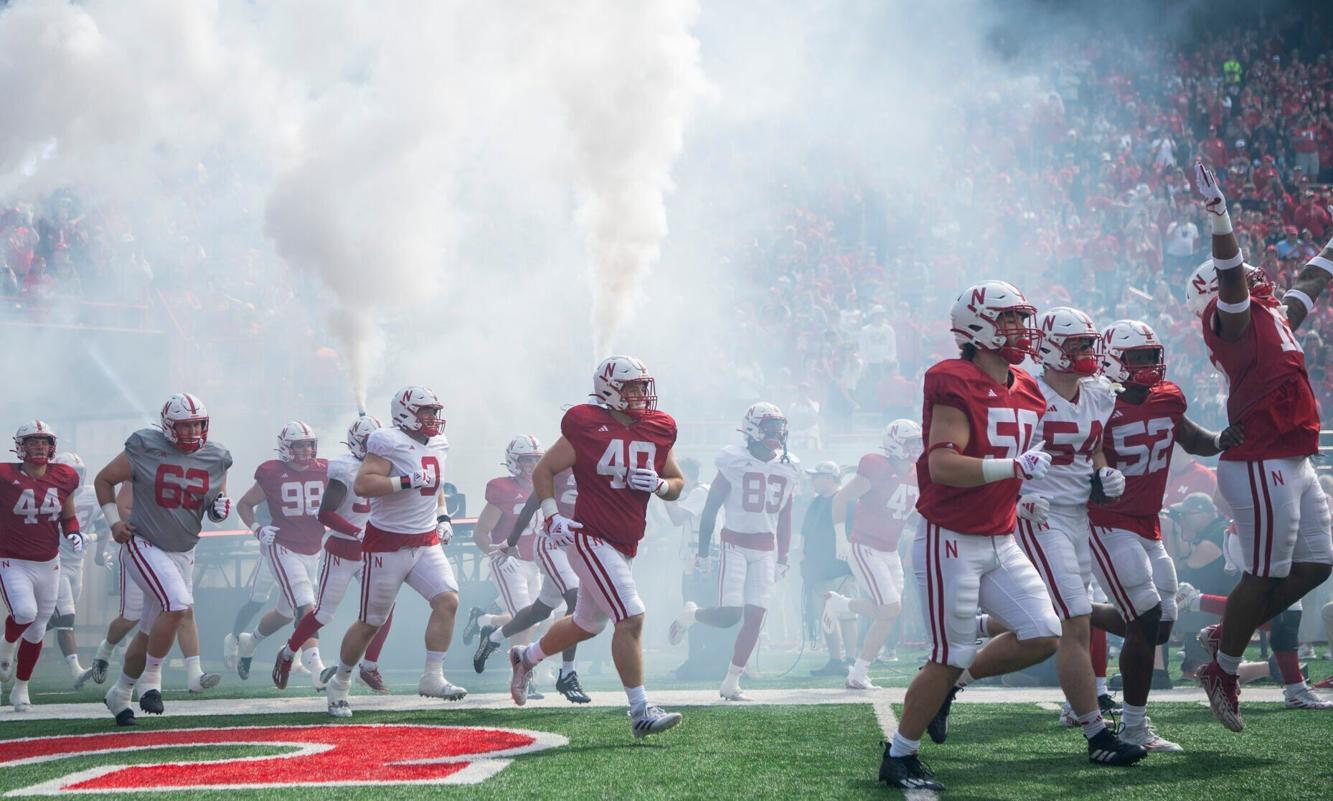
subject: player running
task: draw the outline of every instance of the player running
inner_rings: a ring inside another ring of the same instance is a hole
[[[56,455],[51,462],[68,466],[74,470],[79,480],[79,487],[74,494],[74,507],[83,541],[77,548],[73,541],[67,538],[61,540],[60,564],[60,584],[55,611],[48,625],[49,629],[56,632],[57,642],[77,689],[82,686],[81,678],[86,671],[79,662],[75,632],[75,619],[83,585],[86,545],[105,537],[109,532],[92,487],[86,483],[86,466],[76,452],[63,452]]]
[[[684,481],[672,451],[677,435],[675,420],[657,408],[654,380],[640,361],[628,356],[613,356],[600,363],[593,376],[594,402],[572,407],[561,420],[562,437],[546,452],[533,474],[534,489],[546,518],[543,536],[565,549],[581,583],[575,612],[553,624],[537,643],[510,648],[511,699],[523,706],[528,676],[542,659],[597,635],[609,621],[613,622],[612,655],[627,696],[633,734],[637,739],[670,729],[682,721],[680,713],[668,713],[648,700],[643,683],[642,632],[645,609],[631,572],[631,562],[644,535],[648,500],[654,495],[668,501],[678,497]],[[561,514],[555,497],[555,475],[572,468],[579,490],[573,519]]]
[[[978,678],[1019,670],[1048,658],[1056,651],[1060,627],[1041,579],[1013,538],[1018,496],[1023,480],[1042,478],[1052,459],[1032,438],[1047,405],[1035,381],[1017,365],[1028,356],[1035,356],[1040,333],[1031,326],[1035,311],[1017,288],[1003,281],[987,281],[965,289],[951,310],[952,329],[961,356],[937,363],[925,373],[923,419],[928,444],[916,468],[921,495],[916,508],[923,518],[914,545],[913,561],[932,647],[927,662],[909,686],[898,727],[882,758],[879,779],[899,789],[944,789],[918,757],[920,738],[966,669]],[[982,608],[1010,628],[977,651],[976,613]]]
[[[787,419],[775,404],[760,402],[747,409],[740,429],[746,444],[725,446],[714,460],[718,471],[711,484],[700,519],[698,546],[693,569],[699,569],[709,558],[712,534],[718,511],[725,509],[726,523],[722,530],[718,606],[701,610],[689,601],[669,629],[669,644],[678,645],[694,622],[726,629],[741,622],[734,644],[732,657],[718,694],[730,701],[748,701],[738,682],[758,641],[775,584],[788,573],[792,498],[800,478],[799,466],[787,450]]]
[[[1196,270],[1187,288],[1188,307],[1201,318],[1204,341],[1214,365],[1226,376],[1229,388],[1227,407],[1229,423],[1243,427],[1245,441],[1221,454],[1217,475],[1219,491],[1232,510],[1244,556],[1243,576],[1230,594],[1220,629],[1209,627],[1199,634],[1215,658],[1198,673],[1216,718],[1228,729],[1239,732],[1244,726],[1239,709],[1238,669],[1245,649],[1256,629],[1325,581],[1333,568],[1333,545],[1327,501],[1309,458],[1318,452],[1320,421],[1301,346],[1293,333],[1308,316],[1333,275],[1333,240],[1307,264],[1280,302],[1263,272],[1244,262],[1216,176],[1200,161],[1195,166],[1196,185],[1212,218],[1212,259]]]
[[[416,691],[423,696],[457,701],[468,691],[452,684],[443,675],[443,659],[451,641],[458,604],[458,587],[452,568],[442,549],[453,535],[442,489],[448,450],[441,405],[433,390],[411,385],[398,391],[391,400],[392,427],[376,430],[367,438],[366,455],[353,482],[352,492],[369,500],[370,510],[362,545],[362,584],[359,616],[343,637],[339,663],[326,688],[329,715],[348,718],[353,713],[347,701],[352,671],[381,627],[386,626],[402,584],[408,585],[430,603],[431,613],[425,629],[426,663]]]
[[[277,654],[272,674],[273,683],[280,689],[286,688],[295,657],[305,643],[313,641],[318,632],[331,621],[352,579],[362,577],[362,539],[370,508],[367,501],[352,491],[356,475],[366,455],[369,436],[383,427],[381,421],[373,416],[361,415],[349,426],[346,443],[349,452],[327,462],[327,482],[320,499],[318,521],[330,530],[323,544],[315,606],[301,617],[284,647]],[[390,693],[378,669],[378,658],[391,626],[393,615],[391,610],[385,622],[372,638],[358,667],[359,680],[377,694]],[[317,689],[323,689],[337,665],[314,670],[320,659],[306,659]]]
[[[142,428],[127,439],[124,450],[100,471],[94,482],[98,500],[111,527],[112,537],[125,546],[132,579],[143,592],[144,606],[137,633],[126,652],[121,677],[104,698],[118,725],[132,725],[136,722],[129,700],[137,684],[141,711],[162,714],[161,666],[193,605],[194,550],[198,542],[204,514],[216,523],[226,519],[232,508],[226,493],[226,473],[233,461],[226,448],[209,439],[209,415],[201,401],[188,393],[177,393],[167,400],[160,413],[160,428]],[[121,520],[115,500],[116,485],[130,483],[134,498],[129,520]]]
[[[31,709],[28,684],[41,652],[46,629],[56,607],[60,583],[61,540],[68,541],[71,549],[82,555],[83,540],[73,498],[80,481],[73,467],[51,461],[56,452],[56,434],[41,420],[20,425],[13,438],[19,463],[0,463],[0,595],[8,611],[0,648],[0,683],[13,679],[8,701],[17,713]]]

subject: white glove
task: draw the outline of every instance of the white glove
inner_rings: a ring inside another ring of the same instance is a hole
[[[442,515],[437,518],[437,535],[442,545],[448,545],[452,539],[453,531],[450,519],[446,516]]]
[[[775,580],[780,581],[785,578],[789,571],[789,564],[786,562],[777,562],[775,566]]]
[[[1037,495],[1023,495],[1019,497],[1017,512],[1019,518],[1030,521],[1037,526],[1043,526],[1047,524],[1050,506],[1048,498]]]
[[[1195,187],[1204,200],[1205,209],[1215,216],[1220,217],[1227,214],[1227,205],[1213,172],[1200,159],[1195,162]]]
[[[97,560],[102,567],[109,571],[115,571],[117,559],[109,550],[99,550],[97,556]]]
[[[557,513],[547,519],[544,529],[543,534],[550,542],[558,547],[565,547],[573,543],[575,532],[582,529],[582,524],[561,514]]]
[[[407,488],[414,489],[435,487],[436,481],[436,474],[434,471],[416,470],[411,473],[404,476],[407,480],[409,484]]]
[[[514,559],[508,552],[507,548],[502,547],[492,551],[489,556],[491,563],[491,568],[493,573],[507,575],[515,570]]]
[[[1041,444],[1021,454],[1014,461],[1016,476],[1028,480],[1038,480],[1044,477],[1049,469],[1051,462],[1051,456],[1043,450]]]
[[[70,545],[71,551],[75,554],[82,554],[84,549],[84,538],[80,532],[71,532],[63,535]]]
[[[210,520],[214,522],[223,522],[229,515],[232,508],[232,504],[231,499],[224,494],[219,494],[211,506],[208,512]]]
[[[628,483],[631,488],[639,491],[650,492],[659,496],[665,495],[667,490],[667,482],[659,476],[652,467],[638,467],[630,470]]]
[[[278,528],[271,525],[266,525],[256,529],[255,534],[260,543],[265,546],[271,546],[274,542],[278,534]]]
[[[850,543],[847,538],[839,533],[835,533],[835,558],[841,561],[846,561],[850,559],[851,555]]]
[[[1119,470],[1105,466],[1098,471],[1103,493],[1109,498],[1118,498],[1123,495],[1126,487],[1126,478]]]

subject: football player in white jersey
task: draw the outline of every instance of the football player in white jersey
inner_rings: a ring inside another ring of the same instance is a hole
[[[48,629],[56,632],[57,642],[76,684],[86,671],[79,662],[74,629],[75,618],[83,584],[85,551],[81,548],[76,551],[68,540],[62,540],[60,554],[60,582],[55,611],[48,624]],[[54,456],[53,463],[66,465],[74,469],[80,483],[73,500],[85,545],[109,536],[109,528],[97,502],[95,492],[86,480],[86,467],[82,459],[75,452],[63,452]]]
[[[373,432],[382,428],[381,420],[373,416],[361,415],[348,427],[347,442],[348,452],[327,461],[327,484],[320,499],[318,521],[330,531],[323,543],[317,591],[313,608],[301,617],[284,647],[278,652],[272,674],[275,686],[285,690],[296,655],[333,617],[352,579],[360,578],[363,557],[361,539],[370,508],[366,500],[352,491],[356,475],[365,457],[368,439]],[[372,639],[358,668],[359,679],[376,694],[385,694],[389,692],[378,670],[378,657],[391,626],[392,610],[385,623]],[[316,689],[324,689],[336,666],[311,671]]]
[[[1102,450],[1102,436],[1116,401],[1110,383],[1100,375],[1100,333],[1086,314],[1070,307],[1055,307],[1038,316],[1038,328],[1043,333],[1037,356],[1044,368],[1037,384],[1048,404],[1035,435],[1051,458],[1051,467],[1043,478],[1024,481],[1019,501],[1016,537],[1046,585],[1062,629],[1056,657],[1059,680],[1072,711],[1068,713],[1089,741],[1089,759],[1097,764],[1130,765],[1146,756],[1144,748],[1119,741],[1104,722],[1089,652],[1092,600],[1090,588],[1092,576],[1088,503],[1095,485],[1107,499],[1122,496],[1126,478],[1108,465]],[[1002,628],[997,621],[990,621],[990,631]]]
[[[459,601],[457,581],[441,546],[448,543],[453,533],[442,490],[448,448],[441,405],[434,392],[422,386],[409,386],[398,391],[391,400],[392,427],[373,431],[367,442],[367,452],[351,490],[371,503],[362,543],[362,587],[360,615],[344,635],[338,667],[326,688],[330,716],[351,717],[351,709],[347,702],[351,673],[379,629],[386,623],[399,590],[405,582],[427,600],[432,610],[425,630],[426,666],[417,688],[421,696],[460,700],[467,692],[444,679],[442,664],[452,636]]]
[[[740,622],[729,667],[719,692],[725,700],[748,700],[738,682],[757,643],[776,581],[787,574],[791,529],[791,504],[800,475],[796,460],[787,451],[787,419],[775,404],[763,402],[752,405],[745,413],[740,430],[746,445],[726,445],[714,460],[718,471],[710,487],[700,520],[698,550],[694,558],[696,568],[708,558],[718,511],[725,508],[726,522],[722,530],[718,606],[701,610],[689,601],[669,629],[669,642],[678,645],[693,622],[726,629]]]

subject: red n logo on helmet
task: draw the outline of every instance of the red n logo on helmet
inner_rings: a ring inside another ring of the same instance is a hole
[[[975,311],[976,306],[984,305],[986,289],[984,286],[975,288],[972,291],[971,305]]]

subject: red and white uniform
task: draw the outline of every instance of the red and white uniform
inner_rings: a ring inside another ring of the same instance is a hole
[[[434,486],[400,491],[370,499],[370,511],[363,542],[363,574],[360,619],[373,625],[383,625],[391,611],[400,587],[405,582],[428,601],[444,592],[459,592],[452,567],[442,551],[437,533],[438,495],[441,491],[448,452],[448,439],[442,434],[420,443],[403,430],[395,427],[375,430],[367,440],[367,451],[391,463],[390,477],[402,477],[417,471],[426,471],[434,475]]]
[[[1113,412],[1115,399],[1108,382],[1100,378],[1089,377],[1080,380],[1077,393],[1072,401],[1065,399],[1041,378],[1037,383],[1048,403],[1035,435],[1053,457],[1049,470],[1043,479],[1023,482],[1022,494],[1046,498],[1050,505],[1046,524],[1039,526],[1019,518],[1016,529],[1018,541],[1047,586],[1056,613],[1063,619],[1091,614],[1092,608],[1089,590],[1092,574],[1089,540],[1088,504],[1094,471],[1091,456],[1101,447],[1104,429]]]
[[[930,481],[927,449],[918,462],[917,476],[921,494],[916,507],[923,519],[914,544],[913,566],[924,599],[923,612],[932,642],[930,661],[967,669],[976,654],[976,613],[981,608],[1000,619],[1022,639],[1060,635],[1060,625],[1041,579],[1012,536],[1021,481],[1017,478],[969,488],[948,487]],[[1029,448],[1046,403],[1036,383],[1024,370],[1012,366],[1009,385],[997,383],[970,361],[950,358],[928,369],[924,381],[923,431],[930,432],[933,407],[941,404],[961,411],[970,423],[969,441],[962,452],[969,457],[1015,459]]]
[[[49,463],[43,476],[35,478],[26,473],[18,463],[0,464],[0,596],[17,624],[30,624],[21,636],[30,643],[41,643],[49,620],[55,609],[59,588],[59,555],[62,536],[60,522],[65,502],[80,484],[77,474],[69,465]]]
[[[799,469],[795,463],[777,458],[767,461],[756,458],[745,446],[729,445],[722,449],[714,461],[718,471],[712,486],[720,483],[729,489],[724,502],[725,524],[721,532],[721,556],[719,576],[719,607],[754,606],[766,610],[776,581],[776,563],[786,560],[791,538],[791,507],[794,490],[800,481]]]
[[[592,404],[581,404],[568,409],[561,421],[562,436],[572,445],[576,455],[573,473],[578,489],[574,519],[583,526],[566,552],[581,584],[573,621],[587,632],[599,632],[609,620],[618,622],[646,611],[632,576],[631,563],[645,532],[647,506],[651,493],[631,489],[626,482],[630,466],[651,466],[660,474],[678,434],[674,418],[660,411],[646,411],[626,426],[615,419],[607,408]]]
[[[1123,496],[1105,504],[1091,504],[1088,517],[1092,526],[1091,547],[1098,584],[1104,588],[1125,619],[1131,621],[1161,603],[1163,620],[1176,620],[1175,592],[1178,586],[1174,564],[1161,542],[1160,517],[1178,428],[1188,406],[1180,387],[1164,380],[1151,388],[1142,404],[1135,404],[1118,397],[1104,436],[1103,451],[1109,466],[1125,474],[1126,486]]]
[[[913,513],[920,494],[916,477],[916,464],[908,463],[901,468],[882,453],[870,453],[863,456],[858,464],[857,475],[869,482],[869,490],[857,499],[848,540],[851,547],[851,567],[862,589],[878,605],[900,603],[903,588],[904,574],[898,547],[907,520]]]
[[[324,544],[320,567],[314,614],[322,626],[330,623],[352,579],[360,577],[362,572],[362,541],[351,535],[330,529]],[[337,481],[347,489],[343,499],[335,512],[354,526],[363,530],[371,508],[367,500],[355,494],[352,489],[362,461],[347,452],[328,461],[327,481]]]
[[[1309,458],[1318,451],[1319,414],[1305,367],[1304,354],[1274,298],[1257,296],[1251,297],[1251,320],[1239,341],[1227,342],[1215,331],[1217,299],[1211,300],[1202,317],[1204,341],[1214,365],[1227,377],[1230,387],[1227,406],[1229,422],[1243,425],[1245,443],[1221,453],[1217,476],[1219,489],[1233,512],[1245,559],[1244,570],[1257,576],[1281,578],[1290,574],[1292,562],[1333,564],[1333,542],[1330,538],[1328,505]]]
[[[272,522],[278,531],[274,544],[262,548],[267,564],[281,591],[276,610],[286,618],[294,617],[297,609],[315,605],[315,582],[319,566],[319,556],[325,528],[318,518],[318,511],[327,479],[328,463],[326,459],[316,459],[303,469],[282,460],[270,460],[260,464],[255,473],[255,481],[262,489]]]
[[[498,567],[492,560],[492,578],[496,584],[500,599],[511,616],[529,605],[540,594],[541,572],[535,560],[535,529],[531,521],[517,542],[517,552],[502,561]],[[500,509],[501,515],[491,534],[492,541],[501,544],[506,540],[531,492],[531,485],[524,485],[511,475],[490,479],[485,488],[486,502]]]
[[[558,607],[568,593],[579,589],[581,581],[571,565],[565,549],[555,545],[539,536],[534,543],[534,551],[543,579],[537,599],[544,605],[553,609]],[[555,476],[555,498],[560,514],[573,520],[578,493],[572,470],[565,470]],[[533,530],[538,531],[545,525],[542,513],[539,508],[532,520]]]

